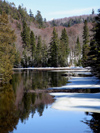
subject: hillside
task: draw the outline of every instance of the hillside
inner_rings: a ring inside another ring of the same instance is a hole
[[[93,22],[95,19],[96,14],[91,14],[89,15],[85,15],[77,16],[67,17],[59,19],[54,19],[50,21],[49,20],[49,25],[52,26],[61,26],[70,27],[76,24],[84,23],[85,19],[87,22]]]
[[[82,41],[83,27],[84,20],[87,20],[89,28],[90,31],[92,27],[92,21],[94,21],[95,14],[91,15],[75,16],[67,18],[58,19],[47,22],[46,23],[46,19],[43,20],[43,19],[40,12],[39,17],[41,17],[42,21],[40,20],[41,24],[36,18],[37,16],[38,15],[34,16],[30,9],[30,14],[27,13],[27,9],[26,8],[19,5],[18,9],[17,9],[15,4],[13,3],[6,2],[1,0],[0,3],[0,12],[1,14],[4,10],[9,16],[9,21],[12,27],[13,30],[14,28],[17,37],[16,46],[16,47],[22,54],[22,50],[23,44],[21,36],[22,28],[22,23],[24,19],[26,21],[29,28],[34,32],[35,36],[41,36],[42,40],[45,40],[46,44],[49,45],[50,41],[52,35],[53,27],[56,26],[56,29],[59,37],[61,36],[61,32],[63,28],[66,28],[67,33],[69,37],[69,44],[70,48],[74,48],[74,46],[76,42],[77,37],[79,36],[81,45],[82,45]],[[42,22],[42,27],[41,25]]]
[[[83,43],[82,35],[83,33],[83,26],[84,24],[82,23],[80,24],[76,24],[70,27],[58,26],[55,27],[59,37],[61,36],[61,33],[64,28],[66,29],[69,39],[69,47],[72,49],[74,49],[76,42],[78,36],[80,39],[81,46]],[[34,27],[34,23],[31,23],[29,26],[32,31],[34,32],[35,36],[41,36],[42,40],[46,40],[45,41],[47,45],[48,46],[50,42],[51,37],[52,35],[53,27],[49,27],[40,29],[35,26]],[[22,52],[22,45],[23,47],[22,39],[20,35],[21,35],[21,31],[17,26],[18,21],[14,20],[13,21],[12,23],[10,20],[10,23],[13,29],[14,29],[17,36],[16,46],[19,51]],[[88,25],[90,33],[91,35],[92,23],[88,23]]]
[[[79,16],[72,17],[59,19],[47,22],[46,23],[46,19],[43,19],[43,18],[40,11],[37,11],[37,14],[34,16],[31,10],[30,11],[28,15],[27,10],[25,7],[19,5],[19,6],[17,9],[15,4],[0,0],[0,13],[1,15],[4,11],[8,16],[9,18],[9,22],[11,26],[11,27],[15,32],[17,38],[15,44],[17,50],[20,55],[21,59],[21,64],[25,64],[23,66],[25,67],[30,66],[30,61],[32,66],[32,62],[34,62],[34,66],[49,66],[48,63],[50,57],[51,56],[47,54],[50,53],[50,45],[54,28],[54,26],[57,33],[58,38],[56,39],[60,41],[56,43],[61,43],[61,37],[63,29],[65,29],[68,37],[68,48],[69,46],[68,52],[70,55],[70,52],[75,52],[76,42],[77,42],[77,38],[79,38],[79,42],[82,49],[83,41],[83,31],[84,21],[87,20],[88,24],[89,33],[91,36],[92,23],[94,20],[95,14],[91,15],[87,15]],[[60,50],[59,56],[61,54],[62,57],[61,51],[62,53],[64,52],[60,49],[61,46],[62,48],[64,47],[59,45],[62,45],[57,44],[59,48]],[[37,55],[37,50],[40,49],[39,52],[41,52]],[[39,65],[37,62],[39,62],[37,60],[41,60],[40,61]],[[33,37],[31,39],[31,32]],[[46,62],[44,65],[44,60],[46,60]],[[31,45],[31,41],[33,41],[32,43]],[[38,59],[37,58],[38,55],[39,56]],[[67,63],[64,64],[68,65]],[[45,53],[45,55],[42,54]],[[31,56],[35,55],[34,56],[34,57]],[[34,37],[34,41],[33,40]],[[42,65],[41,63],[42,61]]]

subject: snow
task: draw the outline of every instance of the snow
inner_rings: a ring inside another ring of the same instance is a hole
[[[93,94],[89,93],[50,93],[50,95],[55,96],[56,101],[55,102],[52,106],[52,108],[60,110],[73,111],[80,111],[89,112],[93,112],[100,113],[100,93],[91,93]]]
[[[54,87],[50,89],[83,89],[96,88],[100,88],[100,80],[97,78],[93,76],[94,77],[70,77],[72,78],[67,81],[71,83],[67,83],[66,85],[59,87]]]
[[[78,111],[91,112],[100,113],[100,93],[65,93],[59,92],[61,93],[50,93],[50,95],[54,96],[55,101],[52,106],[52,108],[60,110],[73,111]],[[97,77],[93,76],[92,76],[90,72],[82,72],[83,73],[85,77],[70,77],[70,76],[68,77],[69,79],[67,84],[63,86],[59,87],[54,87],[50,89],[62,89],[60,90],[67,89],[87,89],[96,88],[100,88],[100,81]],[[78,72],[78,74],[81,73],[81,72]],[[88,74],[88,78],[87,76]]]
[[[52,108],[60,110],[73,111],[78,111],[91,112],[100,113],[100,93],[65,93],[59,92],[61,93],[50,93],[50,95],[54,96],[55,100],[54,105],[53,103]],[[63,89],[61,90],[66,89],[87,89],[96,88],[100,88],[100,81],[97,77],[93,76],[89,76],[90,75],[90,71],[89,73],[85,72],[87,73],[82,73],[87,76],[88,75],[88,77],[70,77],[68,81],[70,82],[65,85],[60,87],[54,87],[51,89]]]

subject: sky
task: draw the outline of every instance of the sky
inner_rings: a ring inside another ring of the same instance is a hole
[[[43,18],[46,18],[47,21],[54,19],[64,18],[67,17],[83,15],[91,14],[92,12],[92,10],[93,8],[96,14],[97,12],[100,7],[100,0],[20,0],[22,1],[18,0],[8,0],[8,2],[14,2],[17,8],[19,6],[17,5],[22,5],[23,3],[23,7],[26,7],[28,13],[30,9],[31,9],[34,15],[35,16],[37,12],[38,9],[40,11]]]

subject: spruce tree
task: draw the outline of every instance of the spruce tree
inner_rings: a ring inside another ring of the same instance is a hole
[[[68,64],[68,60],[69,50],[69,41],[67,33],[65,27],[62,31],[61,37],[60,40],[60,51],[58,51],[62,53],[61,54],[60,56],[64,66]]]
[[[75,65],[81,65],[81,47],[79,39],[79,37],[77,37],[77,39],[75,49],[75,54],[74,54],[76,59],[76,63],[78,63]]]
[[[93,73],[94,73],[98,76],[100,77],[100,73],[99,75],[100,71],[100,8],[98,11],[98,14],[95,18],[95,22],[92,30],[93,32],[93,39],[92,37],[90,45],[89,60],[88,61],[92,69]]]
[[[36,49],[36,53],[35,58],[36,66],[42,66],[42,43],[41,36],[39,36],[38,39]]]
[[[48,49],[46,44],[44,40],[43,39],[42,52],[42,66],[45,67],[47,66],[48,60]]]
[[[35,15],[35,19],[39,24],[41,29],[42,26],[43,28],[43,19],[40,11],[38,9],[36,16]]]
[[[93,69],[91,69],[94,73],[96,71],[98,63],[97,64],[97,60],[98,54],[97,45],[95,41],[94,36],[91,40],[90,45],[90,50],[88,54],[89,58],[88,57],[88,62],[89,66]]]
[[[34,35],[33,31],[31,31],[30,36],[30,42],[31,50],[32,62],[33,62],[35,57],[35,53],[36,45],[35,35]],[[32,64],[33,64],[34,63],[32,63]]]
[[[96,66],[96,71],[99,72],[100,72],[100,9],[98,9],[98,14],[96,18],[95,17],[96,22],[95,29],[95,35],[94,36],[97,50],[96,59],[97,57]],[[100,77],[100,74],[98,74],[99,75]]]
[[[58,63],[60,67],[63,67],[67,65],[67,61],[66,52],[66,47],[65,46],[61,41],[58,46]]]
[[[12,76],[12,70],[15,59],[15,50],[13,46],[14,41],[15,43],[16,37],[13,30],[11,30],[11,28],[9,24],[8,17],[4,12],[3,12],[1,16],[0,17],[0,73],[2,80],[3,83],[8,82],[11,80]]]
[[[89,30],[87,25],[87,21],[85,19],[84,23],[83,32],[83,42],[82,55],[82,64],[84,67],[88,66],[87,62],[88,58],[89,48]]]
[[[58,35],[55,28],[53,30],[51,39],[49,53],[50,51],[49,64],[52,68],[53,67],[57,67],[58,65]]]
[[[30,8],[29,12],[29,16],[32,17],[33,17],[33,14]]]
[[[30,31],[29,27],[28,27],[26,22],[24,20],[23,22],[23,31],[21,33],[22,39],[24,44],[24,48],[25,48],[29,49],[30,47]]]

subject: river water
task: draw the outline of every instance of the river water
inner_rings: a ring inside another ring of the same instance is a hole
[[[87,72],[78,72],[74,73],[74,76],[66,76],[66,72],[58,71],[59,72],[51,71],[39,71],[31,70],[25,71],[15,71],[13,77],[11,84],[6,85],[0,88],[0,133],[56,133],[99,133],[100,131],[100,83],[99,79],[98,79],[89,73]],[[62,90],[59,92],[46,93],[44,92],[41,93],[36,90],[41,90],[48,89],[52,90],[55,89]],[[30,90],[33,90],[37,92],[35,93],[30,93],[29,94]],[[69,90],[69,92],[66,92],[62,91],[66,89],[70,89]],[[70,90],[75,90],[73,91],[70,92]]]

